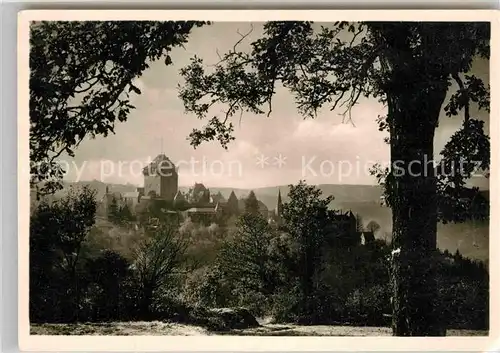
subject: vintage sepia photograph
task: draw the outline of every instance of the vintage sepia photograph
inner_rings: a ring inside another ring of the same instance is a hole
[[[228,16],[223,21],[171,20],[163,20],[30,20],[29,27],[29,214],[23,222],[29,223],[29,334],[47,336],[313,336],[317,337],[374,336],[489,336],[490,324],[490,21],[349,21],[299,20],[234,21]]]

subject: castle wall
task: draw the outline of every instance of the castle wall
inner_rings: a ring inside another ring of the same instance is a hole
[[[178,190],[178,175],[177,173],[173,173],[170,175],[161,177],[160,187],[160,191],[159,194],[161,198],[168,200],[173,200]]]
[[[161,181],[159,176],[155,175],[150,175],[152,176],[144,176],[144,192],[145,196],[149,196],[151,191],[154,191],[155,195],[160,195],[161,187],[160,181]]]
[[[161,198],[169,201],[173,200],[178,190],[178,177],[177,173],[173,173],[172,175],[166,176],[153,175],[144,177],[144,193],[147,197],[151,191],[154,191],[157,196]]]

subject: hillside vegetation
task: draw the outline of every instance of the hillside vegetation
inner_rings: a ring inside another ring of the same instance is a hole
[[[320,188],[302,183],[290,187],[287,200],[283,206],[283,224],[270,224],[261,216],[256,198],[248,198],[243,213],[220,224],[204,225],[188,218],[174,220],[154,209],[146,209],[146,213],[155,216],[156,222],[145,216],[138,221],[96,218],[96,193],[89,188],[73,189],[64,197],[47,202],[43,201],[33,209],[30,221],[30,318],[34,332],[58,331],[101,332],[97,327],[105,328],[105,332],[125,332],[144,329],[143,324],[111,324],[118,322],[160,321],[165,323],[200,327],[209,332],[229,334],[314,334],[298,326],[322,325],[333,326],[318,328],[321,334],[342,334],[338,326],[355,326],[386,327],[390,325],[390,304],[389,263],[391,252],[389,244],[381,239],[362,244],[359,233],[346,233],[334,226],[335,214],[329,207],[331,199],[323,196]],[[443,301],[442,318],[449,329],[488,330],[489,276],[485,263],[466,258],[459,252],[444,251],[435,259],[433,265],[439,280],[439,294]],[[255,317],[271,317],[273,325],[295,325],[289,330],[282,326],[256,325]],[[98,326],[81,326],[85,322],[109,324]],[[354,327],[351,332],[361,334]]]
[[[382,194],[382,188],[377,185],[351,185],[321,184],[316,186],[325,195],[332,195],[336,198],[331,203],[332,208],[345,211],[350,210],[354,213],[361,215],[366,224],[373,220],[380,225],[380,230],[374,235],[380,239],[389,240],[392,229],[391,209],[380,204],[380,198]],[[458,250],[467,257],[484,261],[489,261],[489,222],[485,221],[470,222],[455,224],[438,224],[438,248],[454,252]],[[63,196],[65,192],[70,185],[83,186],[89,186],[96,191],[96,199],[100,200],[104,196],[107,185],[114,191],[121,193],[135,191],[137,187],[131,184],[106,184],[99,181],[84,181],[76,183],[66,183],[67,188],[56,194],[55,198]],[[254,189],[256,197],[261,201],[271,210],[276,207],[277,194],[280,189],[284,202],[288,201],[289,186],[274,186]],[[233,190],[239,199],[248,196],[250,189],[216,188],[210,188],[212,195],[220,192],[227,199]],[[186,192],[189,187],[179,187],[181,191]]]

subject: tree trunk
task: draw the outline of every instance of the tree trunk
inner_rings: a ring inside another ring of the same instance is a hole
[[[143,284],[143,286],[141,296],[140,304],[139,306],[140,316],[142,320],[150,320],[151,318],[151,307],[153,300],[153,290],[151,285],[149,284]]]
[[[393,336],[440,336],[446,334],[441,319],[435,269],[435,256],[437,252],[437,214],[436,181],[433,163],[433,141],[439,113],[447,91],[446,81],[435,83],[414,81],[420,79],[415,76],[413,82],[401,78],[402,88],[388,96],[389,115],[388,115],[391,137],[391,172],[387,185],[393,217],[393,227],[391,281],[393,288],[392,306],[393,312]]]

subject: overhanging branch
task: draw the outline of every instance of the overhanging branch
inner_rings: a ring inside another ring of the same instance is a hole
[[[456,72],[452,74],[452,78],[456,81],[459,87],[461,94],[461,98],[464,99],[464,117],[466,123],[470,118],[470,100],[467,89],[464,86],[463,82],[458,74]]]

